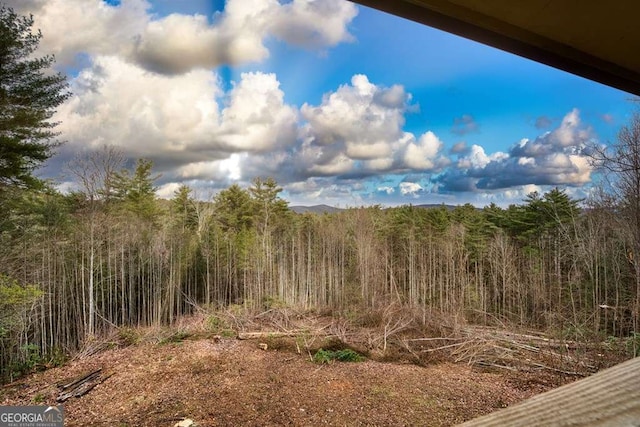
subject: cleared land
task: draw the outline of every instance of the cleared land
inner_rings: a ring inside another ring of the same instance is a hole
[[[54,404],[59,390],[55,384],[99,368],[109,377],[85,395],[64,402],[68,426],[108,425],[119,426],[171,426],[183,418],[193,419],[198,426],[255,426],[278,425],[296,426],[319,425],[351,426],[452,425],[515,403],[559,384],[560,379],[549,375],[520,377],[508,374],[479,372],[464,364],[441,363],[424,367],[414,365],[368,361],[355,363],[337,362],[319,365],[310,361],[308,355],[281,350],[262,350],[254,341],[229,340],[202,339],[163,344],[146,344],[110,350],[35,375],[4,388],[0,400],[3,405],[24,404]]]
[[[197,426],[296,426],[319,425],[348,426],[428,426],[453,425],[502,408],[580,377],[543,369],[526,372],[503,369],[480,369],[464,362],[453,363],[434,358],[421,366],[410,362],[391,343],[387,352],[394,356],[384,358],[372,351],[364,362],[335,362],[324,364],[313,363],[310,356],[320,348],[338,348],[345,345],[333,336],[276,337],[267,335],[259,339],[239,340],[232,336],[223,337],[201,326],[207,321],[200,319],[185,327],[170,329],[122,330],[109,340],[97,341],[67,364],[31,375],[0,389],[0,405],[53,404],[62,394],[60,384],[68,384],[85,374],[101,369],[94,386],[86,394],[65,400],[66,426],[108,425],[113,426],[171,426],[184,418],[192,419]]]

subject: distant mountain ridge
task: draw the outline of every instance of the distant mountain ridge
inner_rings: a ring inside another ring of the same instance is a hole
[[[343,208],[339,208],[323,204],[307,206],[298,205],[289,207],[292,211],[299,214],[308,213],[314,213],[318,214],[329,213],[334,213],[339,212],[347,210]],[[421,204],[419,205],[413,205],[413,207],[418,208],[430,209],[443,207],[450,211],[454,209],[459,206],[454,205],[440,204]],[[383,209],[388,209],[393,207],[383,207]]]
[[[418,205],[413,205],[413,207],[420,208],[430,209],[443,207],[450,211],[462,205],[458,205],[438,204],[422,204]]]
[[[345,209],[338,208],[323,204],[318,205],[306,206],[290,206],[289,209],[299,214],[308,213],[315,213],[319,214],[326,213],[333,213],[342,211]]]

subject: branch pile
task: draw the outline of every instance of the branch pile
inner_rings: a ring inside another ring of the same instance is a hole
[[[426,354],[438,352],[447,352],[452,360],[458,363],[463,362],[474,366],[504,369],[520,372],[546,370],[568,375],[585,376],[598,370],[597,366],[583,354],[587,345],[582,343],[548,338],[542,335],[518,333],[487,327],[476,327],[470,326],[460,329],[457,336],[432,338],[421,338],[405,340],[405,347],[415,354]]]

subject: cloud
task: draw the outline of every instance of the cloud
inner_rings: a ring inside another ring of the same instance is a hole
[[[602,121],[608,124],[613,124],[615,120],[614,116],[612,114],[606,113],[604,114],[602,114],[601,117]]]
[[[400,193],[404,196],[408,196],[417,197],[420,192],[423,191],[423,187],[420,184],[412,182],[401,182],[399,185]]]
[[[470,133],[474,133],[479,131],[479,126],[471,115],[466,114],[454,119],[454,123],[451,129],[451,133],[462,136]]]
[[[360,193],[363,187],[362,182],[352,181],[343,181],[337,182],[331,178],[311,178],[305,180],[282,185],[286,195],[292,204],[312,205],[322,203],[324,203],[335,206],[361,206],[366,203]]]
[[[118,5],[111,5],[101,0],[9,0],[8,5],[23,13],[34,13],[35,27],[41,29],[44,35],[40,48],[41,52],[55,54],[59,65],[64,68],[77,66],[81,56],[115,55],[137,64],[150,71],[169,75],[186,73],[197,68],[212,69],[224,64],[233,65],[262,61],[270,55],[264,42],[271,35],[293,45],[316,49],[331,47],[343,42],[354,41],[347,27],[357,14],[356,5],[339,0],[296,0],[282,4],[275,0],[227,0],[224,11],[213,16],[173,14],[159,18],[151,14],[151,4],[145,0],[124,0]]]
[[[70,157],[74,151],[97,149],[106,143],[119,146],[129,158],[144,157],[153,160],[157,170],[163,173],[163,180],[214,179],[240,179],[243,175],[242,168],[249,153],[257,155],[286,148],[297,141],[297,109],[284,103],[284,95],[274,74],[243,73],[239,82],[227,93],[222,90],[217,74],[203,70],[195,70],[183,75],[169,76],[149,73],[138,67],[111,56],[100,56],[72,82],[73,97],[60,107],[55,119],[61,122],[59,128],[67,142],[61,153],[62,157]],[[225,100],[225,107],[221,109],[218,100]]]
[[[30,13],[36,13],[40,11],[46,4],[47,0],[3,0],[4,5],[12,9],[17,13],[23,15]]]
[[[356,16],[358,11],[353,3],[342,0],[298,0],[282,5],[270,23],[269,29],[272,34],[290,44],[310,48],[320,48],[334,46],[342,42],[350,42],[355,40],[346,27]]]
[[[233,153],[228,157],[224,159],[208,161],[194,162],[189,163],[177,168],[175,176],[182,181],[187,180],[206,180],[225,181],[230,182],[239,180],[242,176],[241,160],[246,154]]]
[[[404,156],[404,162],[406,166],[414,170],[430,171],[449,163],[443,156],[439,156],[444,144],[433,132],[429,131],[422,135],[418,141],[409,143],[406,148]]]
[[[340,86],[337,91],[324,96],[320,106],[312,106],[305,103],[301,109],[302,114],[309,124],[309,135],[316,145],[329,146],[334,144],[343,143],[350,157],[354,159],[367,160],[390,155],[391,148],[388,142],[398,140],[403,137],[404,114],[411,98],[400,85],[387,88],[371,84],[366,75],[354,75],[351,80],[351,85]]]
[[[297,111],[284,103],[284,94],[275,74],[267,74],[259,72],[241,74],[241,80],[231,91],[229,98],[229,105],[222,112],[222,123],[220,129],[220,139],[235,151],[265,152],[291,145],[295,140],[297,133]]]
[[[257,2],[254,12],[242,7],[237,7],[237,1],[228,3],[226,13],[216,26],[209,25],[207,17],[200,15],[191,16],[174,14],[150,23],[135,37],[135,41],[128,55],[132,60],[149,70],[165,74],[182,74],[194,68],[214,68],[222,64],[236,65],[248,62],[258,62],[268,57],[269,52],[262,42],[262,36],[268,2]]]
[[[578,110],[575,109],[565,115],[559,127],[533,140],[525,139],[514,145],[508,153],[499,152],[487,155],[482,147],[473,144],[468,155],[459,159],[455,169],[449,169],[435,179],[439,191],[447,192],[492,190],[529,185],[559,185],[580,186],[590,181],[592,168],[584,151],[593,137],[591,129],[581,124]]]
[[[397,157],[402,149],[414,136],[401,130],[405,122],[404,115],[408,108],[411,97],[402,86],[383,87],[370,83],[366,75],[353,75],[350,85],[342,85],[334,92],[325,95],[320,105],[314,106],[305,103],[301,108],[302,117],[307,121],[303,129],[303,142],[298,153],[301,168],[308,169],[311,173],[330,174],[343,174],[353,170],[357,167],[362,171],[380,171],[389,170],[400,161]]]
[[[411,97],[400,84],[387,87],[371,83],[366,75],[353,75],[350,84],[340,86],[336,91],[324,95],[320,105],[303,104],[301,114],[306,123],[301,129],[301,142],[294,154],[295,164],[292,169],[300,172],[297,178],[336,175],[343,179],[362,179],[376,175],[417,171],[424,172],[437,171],[450,162],[442,153],[443,143],[433,132],[427,131],[417,139],[414,134],[404,131],[405,115],[412,110]]]
[[[541,116],[536,118],[535,123],[535,127],[538,129],[546,129],[550,127],[553,123],[553,120],[547,116]]]
[[[584,145],[593,137],[591,129],[580,125],[579,111],[574,109],[565,115],[559,127],[550,132],[544,134],[534,140],[524,139],[514,146],[510,152],[511,156],[520,157],[540,157],[559,152],[576,153],[584,149]]]
[[[195,68],[214,68],[222,64],[233,65],[262,61],[270,55],[264,43],[265,39],[272,35],[290,44],[307,48],[320,49],[334,46],[340,43],[354,41],[347,28],[357,13],[357,7],[351,3],[340,0],[296,0],[281,5],[277,0],[228,0],[223,12],[216,15],[213,23],[209,23],[208,18],[202,15],[187,16],[174,14],[149,23],[135,38],[135,42],[129,55],[132,59],[148,69],[165,74],[183,73]]]
[[[215,98],[223,94],[216,74],[202,70],[197,70],[182,76],[173,78],[149,73],[116,57],[110,56],[99,56],[72,81],[72,98],[59,108],[56,118],[61,121],[59,128],[73,149],[84,147],[98,147],[107,143],[126,148],[130,155],[149,156],[190,157],[201,160],[203,155],[212,155],[216,158],[224,157],[224,144],[219,141],[209,145],[208,153],[198,152],[189,153],[187,149],[196,143],[210,142],[211,135],[215,133],[220,116],[219,108]]]
[[[468,150],[468,156],[459,159],[457,163],[458,168],[465,169],[478,169],[483,168],[493,161],[501,161],[509,158],[508,154],[501,152],[494,153],[489,156],[486,154],[483,147],[473,144]]]
[[[451,155],[452,154],[461,154],[467,152],[468,149],[467,144],[465,141],[460,141],[453,145],[453,146],[450,150]]]
[[[150,4],[144,0],[123,0],[119,6],[112,6],[101,0],[33,0],[26,2],[22,0],[8,0],[8,6],[14,7],[17,12],[24,14],[34,13],[34,28],[42,30],[43,36],[38,50],[42,54],[55,54],[57,63],[60,67],[75,67],[82,56],[123,54],[130,49],[141,28],[145,28],[152,21],[148,11]]]
[[[157,197],[166,199],[170,199],[174,197],[176,192],[182,185],[178,183],[172,182],[163,185],[157,188],[156,193]]]

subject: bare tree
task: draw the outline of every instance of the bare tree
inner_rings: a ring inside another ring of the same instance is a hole
[[[124,154],[119,148],[109,145],[104,145],[98,151],[81,153],[76,156],[67,164],[66,168],[72,177],[76,179],[82,193],[91,201],[100,199],[107,202],[113,197],[114,191],[114,179],[116,175],[122,168],[124,161]]]
[[[633,324],[634,330],[638,330],[638,322],[640,314],[640,112],[635,112],[628,125],[623,126],[619,132],[617,141],[608,147],[598,146],[593,149],[592,156],[593,164],[607,172],[608,180],[615,199],[616,218],[620,220],[620,225],[626,229],[626,234],[629,238],[628,261],[634,277],[634,289],[630,290],[633,295]]]
[[[116,174],[122,167],[124,156],[121,150],[113,146],[104,145],[99,151],[80,154],[69,162],[67,169],[77,181],[87,202],[86,209],[88,222],[89,234],[88,296],[88,319],[87,336],[93,336],[95,332],[95,324],[96,312],[94,287],[95,273],[96,241],[96,231],[99,221],[98,216],[101,202],[107,203],[111,198],[113,191],[114,178]]]

